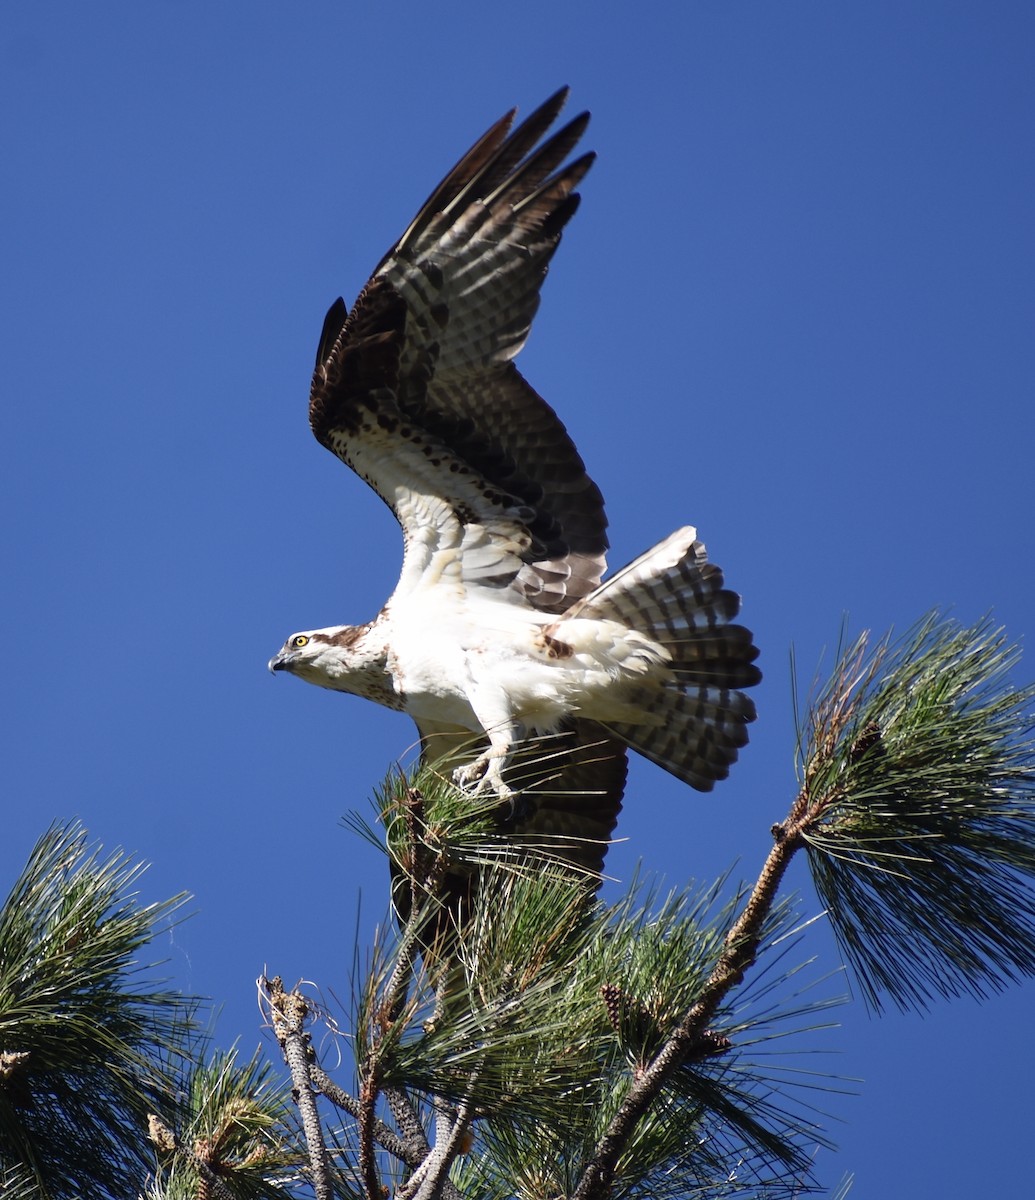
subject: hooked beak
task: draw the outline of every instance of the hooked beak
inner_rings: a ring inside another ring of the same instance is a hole
[[[285,651],[281,651],[270,660],[269,659],[268,668],[271,673],[287,670],[288,671],[292,670],[294,662],[297,658],[296,654]]]

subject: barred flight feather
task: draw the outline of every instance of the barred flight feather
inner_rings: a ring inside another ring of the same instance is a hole
[[[323,687],[364,696],[411,714],[420,731],[425,761],[461,754],[449,767],[458,786],[494,791],[499,800],[498,832],[518,846],[548,848],[583,873],[599,874],[622,801],[629,746],[702,791],[724,776],[745,742],[755,706],[742,692],[760,679],[751,633],[735,622],[741,603],[688,525],[602,583],[608,546],[603,499],[557,414],[525,380],[514,364],[538,310],[542,285],[594,155],[570,158],[589,123],[585,112],[550,135],[568,93],[562,88],[515,128],[512,110],[486,131],[438,185],[362,289],[350,312],[340,298],[331,305],[322,328],[310,393],[310,424],[317,439],[361,476],[391,508],[403,529],[403,565],[398,585],[373,622],[294,634],[269,665]],[[471,896],[472,881],[455,879],[456,896]]]

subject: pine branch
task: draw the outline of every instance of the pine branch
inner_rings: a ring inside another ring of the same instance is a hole
[[[764,924],[790,860],[803,846],[840,941],[875,1007],[884,993],[903,1006],[923,1007],[932,994],[953,995],[965,989],[979,995],[1013,977],[1035,973],[1035,742],[1030,731],[1035,689],[1012,690],[1006,677],[1018,654],[986,620],[967,630],[933,615],[895,646],[886,638],[873,651],[864,636],[845,653],[811,708],[804,744],[803,785],[786,821],[773,829],[775,842],[747,904],[731,928],[709,979],[660,1052],[636,1075],[573,1193],[573,1200],[603,1200],[609,1193],[618,1159],[636,1128],[687,1055],[708,1049],[708,1028],[728,992],[741,981],[758,954]]]
[[[601,1111],[613,1115],[612,1093],[628,1091],[628,1071],[616,1049],[615,1033],[600,1002],[603,989],[629,983],[627,967],[637,960],[645,988],[651,1061],[707,984],[721,956],[732,913],[717,932],[703,921],[702,900],[690,911],[685,898],[669,902],[649,930],[627,904],[609,913],[589,903],[584,878],[559,867],[555,856],[493,845],[484,832],[470,831],[470,800],[449,790],[439,799],[418,775],[408,790],[429,796],[421,811],[422,871],[437,860],[476,875],[477,883],[451,918],[451,941],[431,954],[440,978],[449,984],[430,1005],[417,988],[392,1028],[377,1033],[381,1088],[411,1089],[430,1097],[439,1113],[436,1146],[448,1144],[453,1132],[442,1104],[477,1115],[480,1134],[498,1140],[509,1123],[526,1130],[525,1147],[565,1128],[589,1128]],[[804,1159],[792,1140],[803,1131],[766,1102],[711,1065],[730,1051],[728,1039],[703,1018],[685,1041],[672,1047],[684,1077],[665,1103],[681,1105],[680,1129],[694,1129],[708,1116],[748,1145],[752,1155],[800,1165]],[[661,1128],[637,1146],[633,1179],[652,1177],[660,1168],[651,1146],[669,1155],[684,1180],[703,1180],[714,1164],[707,1149],[695,1151],[693,1163]],[[406,808],[397,801],[382,808],[398,835],[389,834],[389,848],[400,873],[417,863]],[[366,1030],[383,1007],[372,999],[381,986],[371,982],[357,1026]],[[407,1184],[407,1195],[425,1185],[432,1164],[427,1160]],[[758,940],[772,932],[771,903],[759,917]],[[376,977],[389,980],[394,972],[390,953]],[[658,955],[643,959],[642,948],[660,937]],[[600,1139],[599,1130],[585,1144],[584,1163]],[[557,1181],[564,1194],[572,1192],[579,1173],[568,1184]],[[775,1133],[765,1123],[774,1121],[787,1132]],[[623,1046],[631,1045],[626,1027],[619,1038]],[[669,997],[657,1010],[651,996]],[[685,1002],[674,1009],[670,998],[679,994]],[[708,1064],[695,1080],[693,1066]],[[415,920],[411,911],[401,938]],[[638,999],[634,980],[630,1001]]]
[[[144,1128],[147,1112],[171,1102],[178,1065],[192,1054],[198,1035],[193,1020],[200,1002],[140,981],[149,967],[139,959],[140,951],[185,900],[184,895],[162,904],[140,905],[132,889],[144,868],[118,851],[103,859],[89,848],[86,831],[76,822],[51,828],[40,840],[0,912],[0,1049],[4,1066],[0,1082],[0,1161],[13,1169],[21,1163],[43,1193],[56,1200],[89,1192],[127,1195],[153,1156]]]
[[[426,1158],[421,1170],[399,1194],[399,1200],[438,1200],[443,1195],[448,1173],[457,1155],[462,1152],[468,1140],[468,1130],[475,1113],[475,1106],[470,1098],[476,1090],[480,1072],[480,1064],[471,1073],[464,1098],[451,1114],[440,1097],[433,1100],[436,1112],[436,1132],[435,1143]],[[445,1012],[448,987],[447,977],[440,980],[436,993],[436,1011]]]
[[[933,998],[970,993],[979,998],[1017,978],[1035,974],[1035,738],[1031,735],[1035,688],[1012,688],[1008,677],[1020,654],[987,619],[967,628],[932,613],[896,643],[887,637],[874,644],[866,633],[843,653],[828,684],[813,699],[802,735],[802,803],[809,813],[804,832],[813,878],[842,949],[870,1006],[879,1011],[885,997],[903,1009],[924,1010]]]
[[[237,1200],[234,1194],[213,1170],[207,1161],[193,1149],[182,1144],[171,1129],[155,1114],[148,1114],[149,1135],[158,1152],[166,1154],[174,1153],[182,1157],[197,1173],[203,1182],[205,1196],[212,1196],[217,1200]]]
[[[397,1134],[383,1121],[376,1119],[373,1126],[373,1137],[380,1147],[411,1168],[420,1166],[429,1148],[425,1139],[421,1149]],[[314,1086],[336,1107],[358,1119],[363,1108],[360,1100],[347,1093],[332,1080],[318,1063],[314,1062],[310,1065],[310,1076]]]
[[[426,1162],[426,1169],[418,1189],[412,1194],[413,1200],[437,1200],[445,1194],[446,1177],[454,1160],[463,1148],[473,1114],[469,1105],[460,1105],[444,1137],[436,1139],[436,1144]],[[399,1194],[400,1200],[409,1200],[411,1193],[403,1189]]]
[[[433,941],[437,943],[443,935],[437,919],[443,911],[441,893],[445,872],[445,856],[437,853],[419,835],[424,798],[417,787],[403,787],[401,802],[392,803],[401,810],[406,836],[402,851],[405,869],[400,865],[399,883],[406,889],[405,897],[397,897],[406,917],[393,957],[383,972],[373,971],[365,989],[356,1027],[364,1031],[358,1063],[361,1078],[357,1117],[359,1171],[369,1200],[380,1200],[381,1194],[375,1151],[380,1120],[376,1117],[377,1102],[385,1086],[384,1062],[390,1059],[400,1037],[415,1017],[416,1003],[411,999],[418,951],[424,946],[423,935],[432,926],[440,929]],[[421,1129],[419,1135],[410,1121],[411,1145],[418,1145],[424,1151],[416,1170],[426,1170],[432,1152]],[[396,1105],[407,1116],[399,1089],[388,1088]]]
[[[374,1149],[375,1141],[374,1133],[379,1085],[376,1062],[370,1061],[360,1085],[360,1109],[358,1117],[359,1151],[359,1168],[368,1200],[380,1200],[381,1188]]]
[[[502,1103],[535,1105],[548,1077],[556,1075],[556,1062],[544,1048],[544,1037],[566,1045],[578,1031],[556,1018],[556,996],[565,983],[565,960],[548,976],[541,969],[565,940],[573,946],[584,933],[575,917],[586,898],[584,878],[562,870],[553,856],[517,852],[507,838],[493,834],[499,800],[474,800],[432,771],[422,768],[408,783],[391,776],[384,787],[380,807],[393,867],[393,890],[397,905],[402,897],[406,920],[395,945],[384,955],[363,989],[356,1022],[361,1079],[367,1077],[376,1059],[379,1089],[413,1090],[457,1108],[470,1102],[481,1115]],[[413,958],[419,947],[425,967],[414,974]]]
[[[422,1124],[412,1102],[406,1092],[399,1088],[386,1088],[384,1094],[390,1110],[397,1124],[409,1153],[416,1155],[419,1163],[430,1151],[430,1146]]]
[[[309,1154],[313,1188],[317,1200],[332,1200],[329,1160],[310,1075],[311,1048],[304,1026],[308,1013],[308,1004],[299,991],[286,992],[280,977],[262,979],[262,989],[274,1032],[291,1074],[295,1101],[298,1106]],[[380,1200],[380,1196],[371,1196],[371,1200]]]
[[[299,1146],[300,1138],[287,1090],[274,1076],[272,1067],[257,1051],[248,1062],[239,1061],[236,1046],[227,1051],[217,1051],[194,1065],[179,1087],[182,1102],[171,1109],[172,1118],[178,1122],[177,1132],[157,1114],[148,1117],[150,1137],[160,1152],[175,1153],[167,1171],[160,1171],[151,1195],[175,1198],[193,1191],[211,1194],[214,1188],[240,1200],[285,1200],[308,1156]]]
[[[748,901],[724,939],[723,948],[698,997],[666,1039],[661,1049],[633,1080],[618,1109],[595,1148],[572,1195],[571,1200],[605,1200],[609,1196],[617,1165],[635,1129],[658,1099],[674,1073],[692,1057],[705,1058],[716,1051],[715,1035],[708,1028],[730,990],[742,981],[744,974],[756,959],[781,880],[794,854],[802,845],[802,814],[800,802],[796,802],[785,824],[773,827],[774,843]]]

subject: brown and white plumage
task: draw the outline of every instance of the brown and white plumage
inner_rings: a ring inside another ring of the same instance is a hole
[[[512,132],[513,111],[495,124],[445,177],[363,289],[350,313],[339,298],[326,315],[311,391],[310,420],[316,438],[363,477],[393,510],[403,531],[404,553],[400,583],[374,622],[295,634],[270,664],[320,685],[367,696],[415,717],[427,756],[474,733],[484,736],[484,748],[457,778],[510,799],[507,820],[515,835],[567,837],[569,860],[598,871],[621,804],[627,744],[701,790],[728,774],[755,710],[742,690],[759,679],[751,635],[731,621],[740,606],[690,528],[683,528],[601,586],[607,543],[602,497],[557,416],[521,376],[512,362],[527,338],[547,268],[579,199],[575,189],[593,162],[590,154],[567,161],[589,121],[584,113],[547,138],[567,94],[561,90]],[[511,760],[522,739],[543,733],[562,739],[547,779],[528,784]]]

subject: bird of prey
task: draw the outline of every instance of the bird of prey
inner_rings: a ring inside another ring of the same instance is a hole
[[[529,333],[548,266],[580,198],[575,190],[594,160],[591,153],[568,161],[589,121],[585,112],[547,138],[567,95],[563,88],[512,131],[513,110],[491,127],[447,174],[367,282],[350,312],[338,298],[325,319],[311,388],[310,423],[317,440],[359,474],[390,507],[403,530],[402,577],[373,621],[293,633],[268,665],[322,687],[363,696],[415,719],[425,758],[447,758],[465,741],[477,747],[453,773],[458,786],[500,798],[501,830],[565,844],[559,857],[598,873],[621,806],[628,746],[702,792],[727,775],[756,712],[744,690],[760,680],[752,634],[734,621],[741,603],[687,525],[602,582],[608,545],[602,496],[556,414],[513,365]],[[521,773],[519,747],[552,734],[548,775],[532,783]]]

